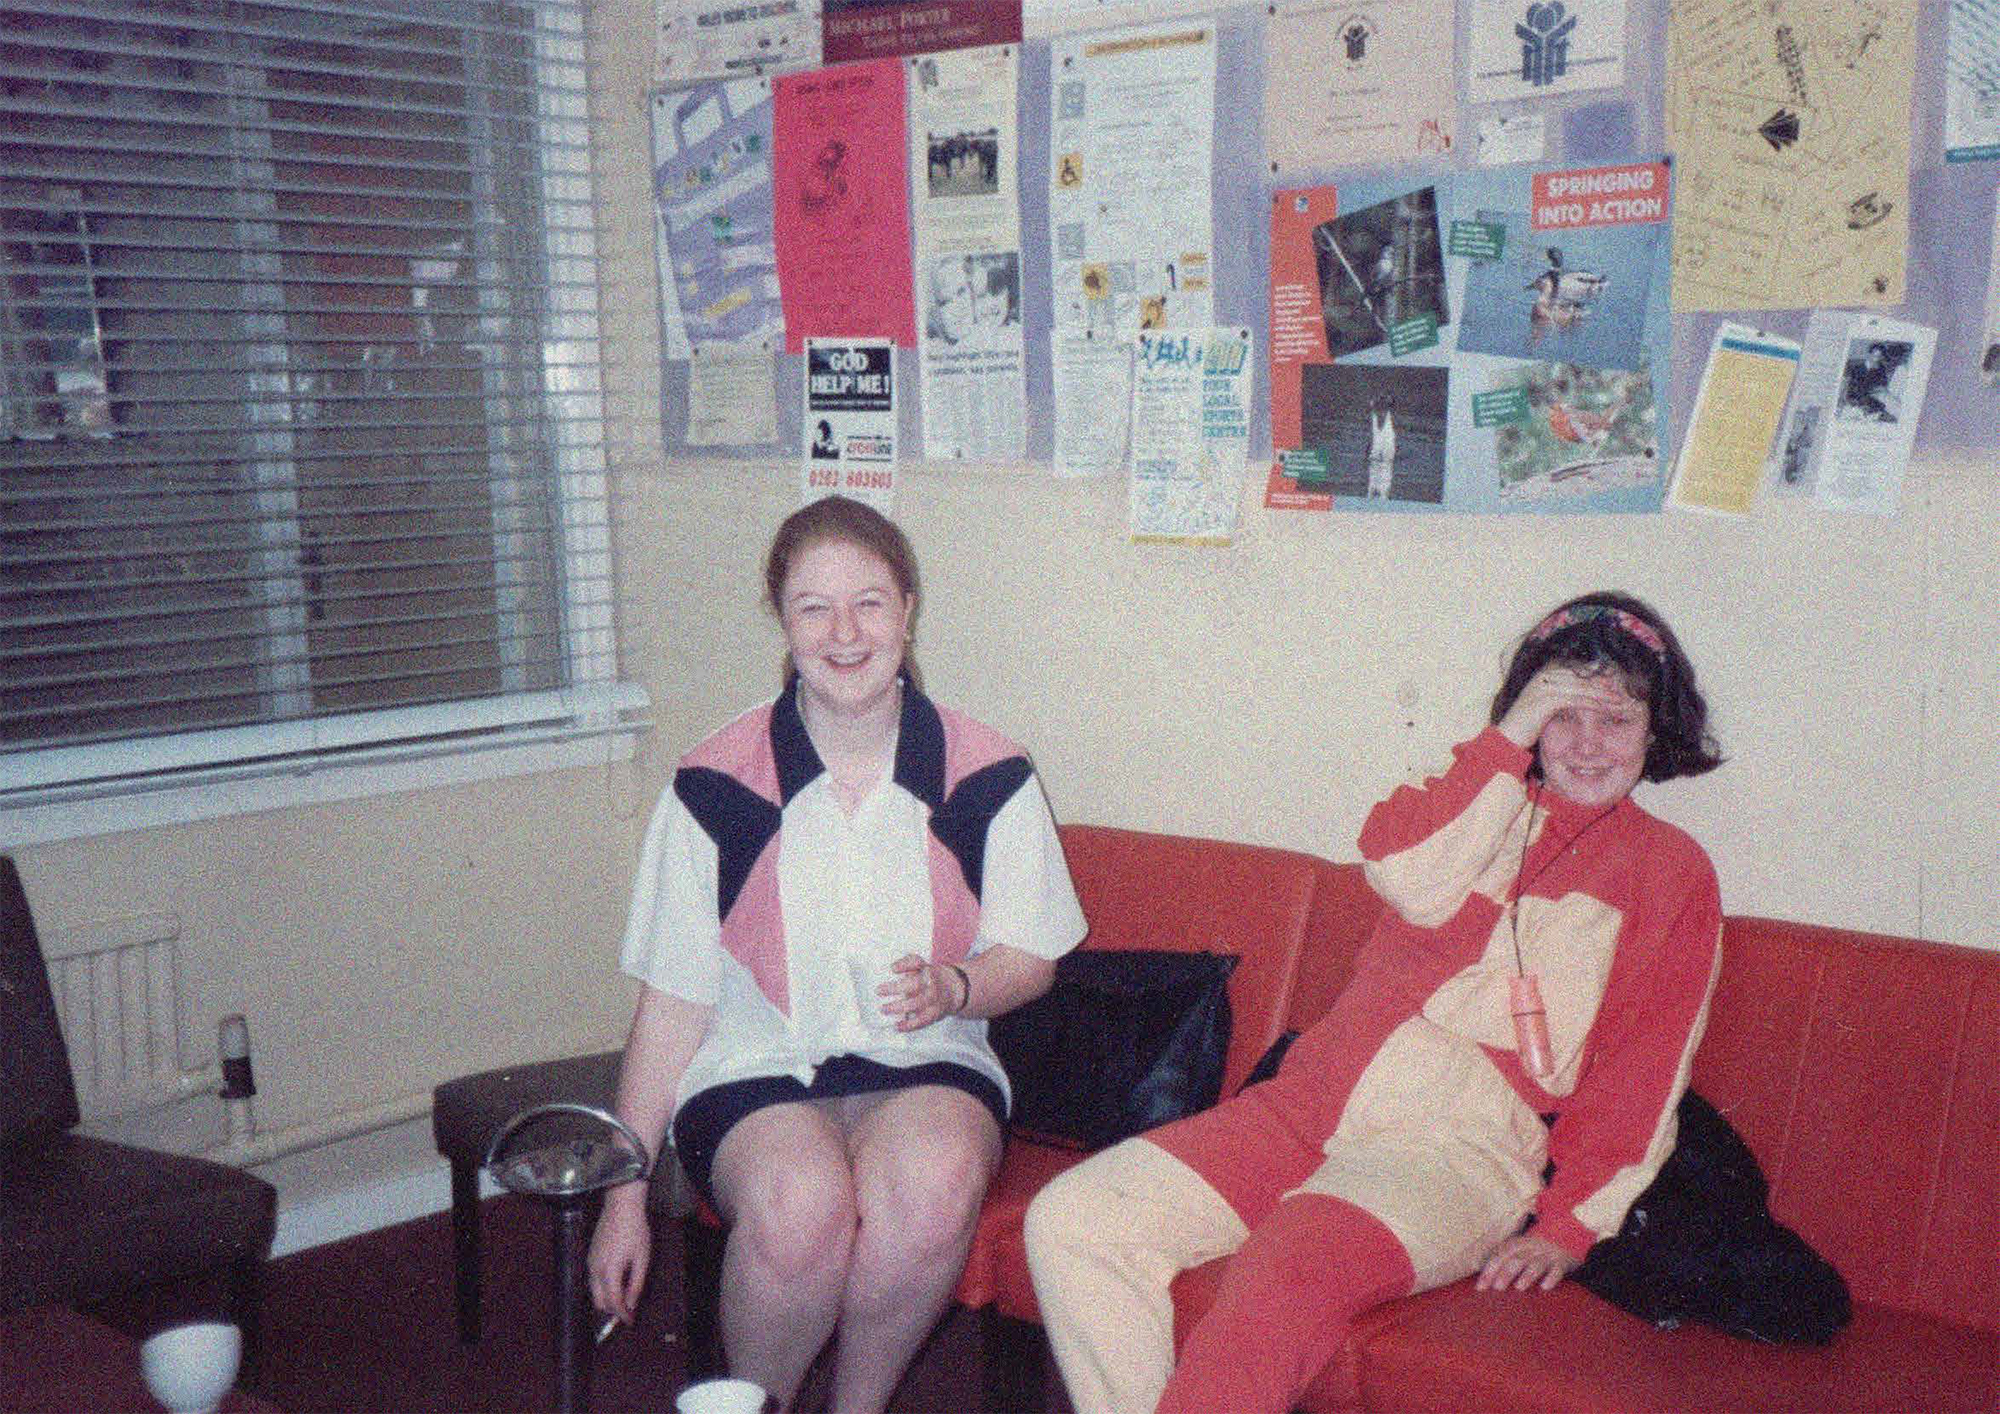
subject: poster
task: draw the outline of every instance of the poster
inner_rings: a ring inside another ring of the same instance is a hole
[[[1803,342],[1796,384],[1780,441],[1774,485],[1782,494],[1811,495],[1822,506],[1890,515],[1898,508],[1901,484],[1909,462],[1935,350],[1936,331],[1925,326],[1852,311],[1814,311]]]
[[[695,349],[724,345],[769,353],[784,339],[773,225],[772,113],[769,80],[748,79],[703,83],[655,97],[652,104],[653,171],[667,358],[687,359]]]
[[[1131,414],[1132,442],[1129,481],[1129,530],[1133,542],[1224,546],[1235,532],[1248,456],[1251,338],[1248,328],[1232,327],[1190,331],[1142,331],[1135,340]]]
[[[905,92],[902,65],[894,58],[782,76],[774,80],[775,234],[787,353],[800,353],[807,335],[880,336],[907,347],[915,344],[908,185],[905,176]]]
[[[1017,124],[1018,50],[1012,45],[921,56],[909,62],[909,161],[914,217],[924,456],[928,459],[1018,463],[1025,459],[1025,351],[1022,316]]]
[[[1384,178],[1275,192],[1272,203],[1271,408],[1274,456],[1264,500],[1269,508],[1320,511],[1634,512],[1658,510],[1664,493],[1663,449],[1671,444],[1663,388],[1670,352],[1668,229],[1672,208],[1670,165],[1663,159],[1584,168],[1547,165],[1455,171],[1428,180]]]
[[[824,0],[822,42],[825,63],[943,52],[963,48],[1016,43],[1022,39],[1022,0]]]
[[[1058,330],[1051,336],[1054,389],[1054,472],[1064,478],[1108,475],[1122,470],[1126,464],[1134,340],[1100,336],[1088,330],[1069,332]]]
[[[1679,508],[1745,515],[1750,510],[1800,357],[1799,344],[1740,324],[1724,322],[1714,333],[1685,440],[1677,459],[1670,501]]]
[[[1917,5],[1876,0],[1677,0],[1669,11],[1666,109],[1668,144],[1678,154],[1680,201],[1673,226],[1675,311],[1898,305],[1904,297],[1908,226],[1911,113]]]
[[[773,354],[764,350],[717,346],[697,348],[690,359],[687,424],[684,440],[690,446],[760,446],[778,443],[777,396]]]
[[[810,337],[805,342],[804,428],[806,433],[801,478],[803,501],[837,493],[861,500],[887,513],[892,512],[895,488],[897,419],[892,342],[879,338],[850,339]]]
[[[1469,68],[1467,100],[1475,105],[1619,86],[1623,83],[1626,34],[1626,0],[1473,0],[1468,35]]]
[[[1056,328],[1132,337],[1142,328],[1203,327],[1212,323],[1210,188],[1216,47],[1213,27],[1203,20],[1170,26],[1057,38],[1051,42],[1050,228]]]
[[[1049,248],[1053,289],[1052,364],[1057,472],[1063,475],[1103,474],[1123,469],[1133,340],[1142,329],[1203,328],[1213,324],[1211,175],[1216,43],[1212,23],[1193,17],[1177,24],[1054,38],[1051,43]]]
[[[2000,0],[1951,0],[1947,38],[1945,131],[1944,145],[1947,162],[1989,160],[2000,156]]]
[[[699,79],[767,75],[783,69],[814,67],[821,63],[818,5],[802,0],[735,0],[731,3],[702,3],[698,0],[657,0],[655,79],[658,85],[680,85]]]
[[[1383,164],[1449,152],[1455,140],[1457,97],[1448,79],[1455,62],[1453,0],[1382,0],[1360,7],[1347,0],[1295,0],[1273,8],[1264,25],[1265,84],[1264,148],[1268,171],[1275,174],[1311,167]]]

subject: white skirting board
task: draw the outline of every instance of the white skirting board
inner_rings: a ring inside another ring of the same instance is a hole
[[[373,1179],[346,1190],[321,1195],[288,1207],[281,1201],[271,1256],[278,1257],[446,1210],[450,1204],[449,1166],[440,1159],[434,1167],[423,1171]],[[481,1197],[490,1197],[500,1191],[489,1175],[481,1172]]]

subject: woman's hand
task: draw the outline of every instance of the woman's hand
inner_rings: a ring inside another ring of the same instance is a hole
[[[897,1030],[906,1032],[921,1029],[964,1008],[969,984],[961,979],[965,975],[962,969],[928,962],[912,952],[891,963],[892,990],[884,994],[884,1011],[895,1020]]]
[[[1530,679],[1497,725],[1501,733],[1523,749],[1533,749],[1550,720],[1563,710],[1587,707],[1609,712],[1631,707],[1632,699],[1619,672],[1609,669],[1587,674],[1569,666],[1552,663],[1545,666]]]
[[[1530,1232],[1511,1237],[1498,1246],[1480,1271],[1476,1284],[1478,1290],[1503,1290],[1554,1289],[1579,1263],[1578,1259],[1555,1244]]]
[[[609,1191],[588,1250],[587,1267],[590,1294],[594,1307],[628,1325],[633,1323],[640,1294],[644,1288],[651,1255],[650,1225],[646,1210],[647,1183],[637,1182]]]

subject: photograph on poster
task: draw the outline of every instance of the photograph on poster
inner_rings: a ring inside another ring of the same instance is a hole
[[[1443,501],[1448,375],[1446,368],[1372,364],[1307,364],[1301,371],[1301,410],[1304,445],[1324,452],[1323,457],[1303,466],[1301,490],[1338,496],[1434,504]]]
[[[1510,367],[1491,380],[1492,392],[1520,391],[1528,415],[1500,425],[1494,433],[1499,497],[1511,503],[1586,496],[1618,488],[1632,488],[1656,483],[1660,473],[1657,418],[1651,377],[1646,370],[1597,369],[1563,362]]]
[[[1503,213],[1481,210],[1477,220],[1504,229],[1502,257],[1470,262],[1458,340],[1460,350],[1634,370],[1644,361],[1650,279],[1666,229],[1659,223],[1537,233],[1531,229],[1527,211]]]
[[[1837,420],[1894,423],[1901,421],[1906,378],[1900,377],[1909,366],[1915,348],[1909,341],[1868,338],[1853,339],[1848,348],[1835,415]]]
[[[1018,251],[946,255],[933,256],[926,273],[928,297],[925,315],[926,338],[950,346],[974,348],[1004,343],[1020,324],[1020,264]]]
[[[928,195],[935,199],[966,196],[993,196],[999,189],[1000,138],[997,128],[928,134]]]
[[[1427,187],[1337,217],[1314,228],[1313,241],[1329,357],[1337,358],[1386,343],[1394,325],[1428,315],[1441,327],[1449,322],[1435,188]]]

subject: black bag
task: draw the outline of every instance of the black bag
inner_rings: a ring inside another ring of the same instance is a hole
[[[1224,954],[1151,950],[1074,950],[1059,960],[1050,992],[989,1022],[989,1038],[1013,1085],[1012,1129],[1021,1136],[1068,1147],[1098,1148],[1210,1107],[1219,1097],[1232,1020],[1226,984],[1239,958]]]
[[[1767,1183],[1754,1156],[1719,1110],[1689,1090],[1678,1108],[1677,1145],[1650,1186],[1634,1201],[1618,1234],[1595,1245],[1572,1278],[1607,1301],[1660,1327],[1671,1328],[1697,1320],[1742,1337],[1768,1342],[1826,1343],[1851,1319],[1851,1297],[1840,1273],[1767,1211]]]

